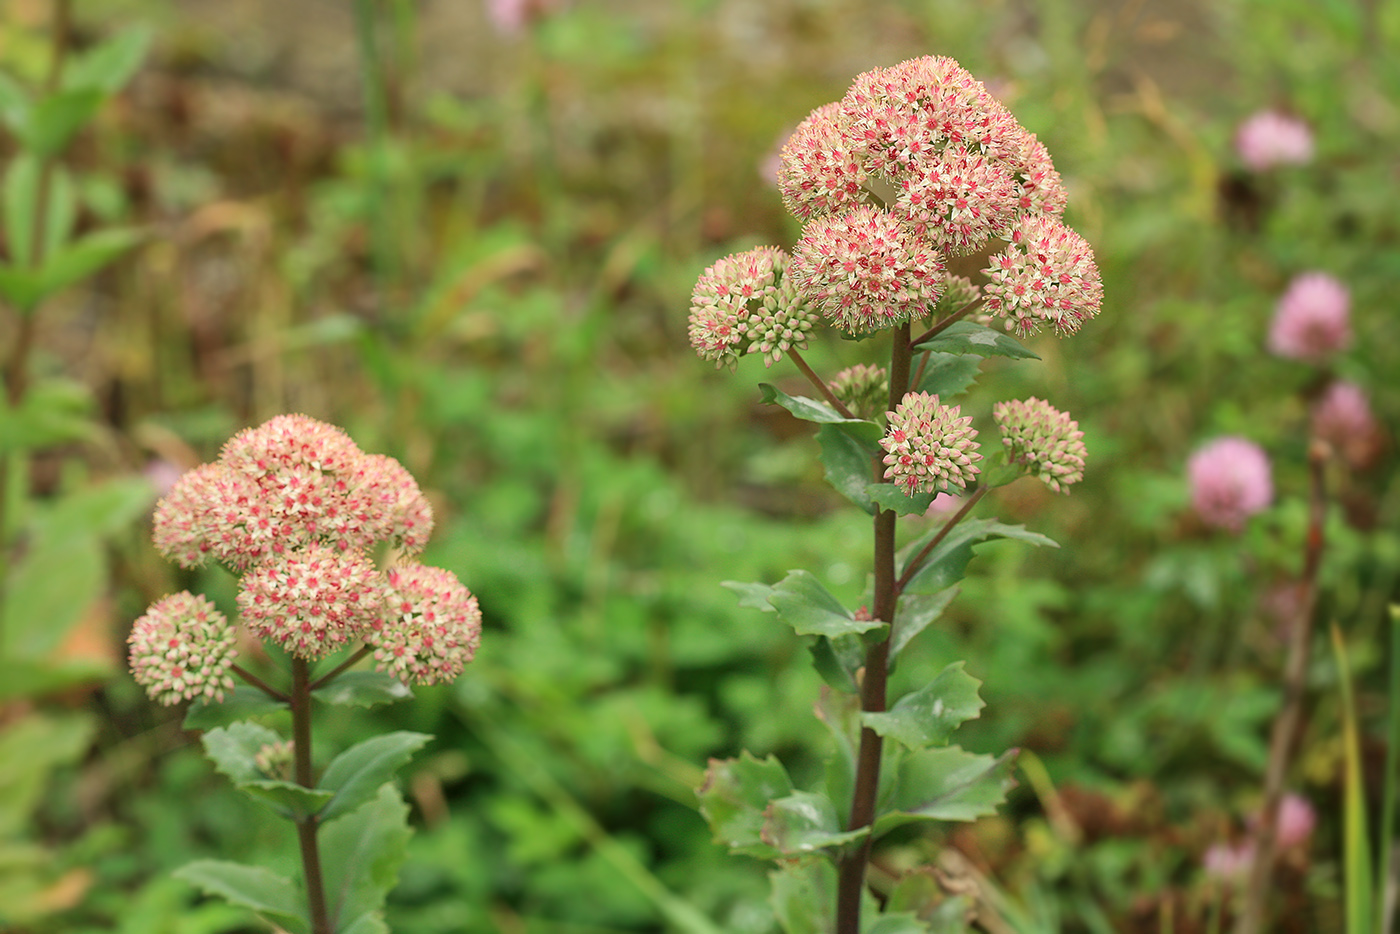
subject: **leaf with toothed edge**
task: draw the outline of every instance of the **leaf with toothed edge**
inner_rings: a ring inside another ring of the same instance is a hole
[[[800,419],[820,424],[832,424],[856,440],[868,445],[876,445],[885,432],[877,423],[868,420],[847,418],[827,403],[805,397],[788,396],[769,383],[760,383],[759,388],[762,394],[762,402],[779,405]]]
[[[1005,332],[968,321],[957,321],[932,337],[920,342],[913,348],[916,352],[925,350],[952,354],[969,354],[979,356],[1001,356],[1013,359],[1041,359]]]

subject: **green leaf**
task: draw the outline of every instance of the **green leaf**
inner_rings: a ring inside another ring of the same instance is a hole
[[[796,792],[771,802],[765,812],[761,839],[788,857],[814,854],[818,851],[840,846],[862,838],[868,834],[868,827],[850,831],[842,830],[841,821],[831,800],[824,794],[812,792]]]
[[[67,63],[63,72],[62,87],[77,90],[82,89],[97,90],[111,96],[123,88],[139,68],[145,57],[152,38],[152,31],[144,26],[127,29]]]
[[[809,647],[815,668],[826,683],[837,690],[847,694],[859,694],[859,687],[854,674],[864,663],[864,645],[858,637],[848,635],[831,639],[820,635]]]
[[[805,397],[791,397],[769,384],[760,382],[759,387],[762,394],[762,402],[769,404],[778,404],[800,419],[821,424],[833,424],[856,440],[869,445],[876,445],[885,432],[876,422],[859,419],[850,419],[840,414],[827,403]]]
[[[740,595],[740,606],[746,608],[752,608],[767,612],[776,612],[776,608],[769,602],[769,598],[773,592],[773,587],[765,584],[730,581],[723,581],[720,585]]]
[[[846,634],[856,634],[878,629],[888,624],[877,620],[857,620],[809,571],[793,570],[773,588],[769,601],[777,610],[780,617],[800,635],[820,635],[833,638]]]
[[[368,802],[341,817],[322,826],[319,840],[323,859],[323,871],[329,910],[336,932],[373,931],[388,893],[396,884],[399,870],[406,856],[411,831],[408,825],[408,809],[394,785],[385,783]]]
[[[93,535],[59,541],[40,540],[24,557],[9,568],[5,600],[0,605],[0,657],[34,660],[52,655],[65,637],[91,610],[107,587],[107,567],[101,542]]]
[[[78,383],[59,379],[47,379],[35,382],[17,410],[9,407],[0,395],[0,454],[41,449],[48,446],[91,438],[96,427],[89,416],[93,405],[92,398],[87,388]]]
[[[90,233],[46,258],[41,274],[42,298],[46,298],[95,273],[110,264],[142,240],[145,234],[132,229],[107,229]]]
[[[771,900],[777,920],[785,934],[828,934],[835,930],[834,908],[836,899],[837,873],[830,861],[821,859],[785,862],[769,875],[771,886]]]
[[[264,779],[239,783],[237,787],[252,798],[265,802],[282,816],[295,821],[300,821],[321,811],[332,797],[330,792],[320,789],[307,788],[293,782],[278,780]]]
[[[835,744],[834,754],[828,758],[826,768],[826,792],[836,808],[838,814],[849,814],[852,801],[861,731],[859,698],[853,695],[835,692],[823,689],[815,708],[816,716],[830,732]]]
[[[868,514],[875,515],[876,507],[868,491],[872,474],[872,450],[833,424],[823,424],[818,429],[817,436],[821,451],[820,460],[824,467],[826,479],[835,489]]]
[[[968,821],[992,814],[1005,799],[1006,793],[1015,783],[1010,774],[1016,753],[1014,749],[998,757],[969,753],[956,746],[908,752],[899,757],[895,779],[877,807],[876,835],[907,823],[921,820]]]
[[[5,172],[3,188],[4,198],[4,225],[11,266],[18,272],[29,268],[34,256],[34,226],[38,210],[41,168],[39,159],[29,153],[20,153],[13,158]]]
[[[891,913],[887,912],[870,919],[867,926],[867,915],[862,915],[862,934],[929,934],[931,927],[912,913]]]
[[[404,731],[397,731],[364,741],[341,753],[330,763],[321,779],[320,787],[335,793],[320,816],[322,821],[329,821],[356,808],[375,797],[379,790],[412,755],[433,737],[427,734]]]
[[[0,703],[20,698],[37,698],[57,693],[82,685],[94,685],[107,680],[114,676],[111,662],[81,659],[51,661],[47,659],[20,659],[0,657]]]
[[[32,819],[34,809],[50,786],[54,769],[79,761],[90,750],[95,724],[90,715],[73,713],[61,714],[32,713],[0,726],[0,841],[20,835]]]
[[[771,755],[761,762],[744,750],[738,759],[711,759],[707,768],[705,782],[697,791],[700,811],[711,827],[715,842],[727,846],[736,853],[763,858],[778,856],[778,851],[762,839],[765,811],[772,800],[791,794],[794,790],[790,779],[781,763]]]
[[[910,641],[939,617],[960,591],[958,587],[950,587],[935,594],[905,593],[900,596],[896,609],[890,646],[890,659],[894,660]]]
[[[373,912],[361,916],[348,924],[336,927],[336,934],[391,934],[389,929],[380,912]]]
[[[222,702],[201,699],[191,704],[182,724],[184,730],[210,730],[220,727],[226,727],[239,721],[288,709],[286,704],[269,696],[259,689],[239,684]]]
[[[59,89],[33,105],[23,126],[17,132],[26,150],[40,157],[51,157],[59,154],[66,148],[73,137],[89,121],[104,102],[105,96],[102,91],[88,88]]]
[[[284,817],[298,819],[320,812],[333,797],[331,790],[307,788],[295,783],[268,778],[256,765],[256,756],[264,747],[282,741],[278,733],[260,724],[240,722],[207,731],[202,739],[205,750],[217,770],[230,778],[235,786],[249,795],[270,805]]]
[[[917,351],[931,351],[950,354],[969,354],[981,357],[992,356],[1001,356],[1013,359],[1041,359],[1005,332],[967,321],[957,321],[933,337],[919,343],[913,349]]]
[[[979,681],[963,671],[965,662],[958,661],[949,665],[928,685],[903,697],[888,711],[862,713],[862,722],[881,736],[894,739],[913,749],[945,745],[954,730],[965,721],[976,718],[985,705],[978,694]]]
[[[0,120],[17,135],[20,128],[27,123],[32,101],[28,91],[8,74],[0,72]]]
[[[926,513],[937,492],[924,492],[911,495],[904,492],[896,483],[873,483],[866,486],[866,490],[870,499],[884,509],[892,510],[899,515],[921,515]]]
[[[198,860],[175,871],[174,876],[193,885],[207,894],[220,896],[234,905],[250,909],[268,921],[275,922],[292,934],[307,934],[310,927],[304,912],[304,898],[290,880],[267,869],[218,860]]]
[[[352,671],[343,673],[328,684],[314,691],[313,697],[327,704],[356,707],[372,707],[413,697],[411,690],[397,679],[387,673],[370,671]]]
[[[931,353],[915,390],[937,395],[944,404],[950,399],[964,392],[976,379],[979,373],[981,356]]]
[[[996,539],[1013,539],[1039,546],[1059,547],[1054,541],[1038,533],[1030,532],[1020,525],[1014,526],[1003,524],[994,519],[965,519],[933,550],[905,587],[904,593],[932,594],[945,589],[963,578],[976,546]],[[904,563],[918,553],[940,530],[935,528],[901,551],[897,559],[899,574],[903,573]]]
[[[157,499],[156,490],[147,478],[136,474],[107,480],[74,490],[59,499],[34,522],[36,534],[46,543],[62,544],[88,538],[111,539],[127,531],[133,524],[147,515]]]

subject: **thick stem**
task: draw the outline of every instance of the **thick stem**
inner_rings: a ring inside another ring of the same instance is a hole
[[[822,394],[826,399],[843,417],[853,419],[857,418],[834,394],[826,382],[821,379],[798,353],[795,348],[791,348],[787,351],[788,355],[803,373]]]
[[[1324,528],[1326,513],[1325,469],[1327,452],[1321,443],[1314,441],[1309,451],[1310,497],[1309,518],[1303,568],[1284,677],[1284,705],[1272,727],[1268,762],[1266,767],[1263,806],[1260,814],[1255,852],[1240,917],[1235,929],[1236,934],[1259,934],[1265,927],[1268,898],[1277,842],[1277,820],[1286,775],[1302,717],[1306,678],[1317,597],[1317,582],[1325,545]]]
[[[295,774],[296,783],[307,788],[315,787],[312,765],[311,709],[311,686],[308,661],[293,657],[292,662],[293,685],[292,692],[292,704]],[[295,820],[304,872],[312,934],[334,934],[327,911],[317,837],[318,819],[313,815]]]
[[[893,624],[897,597],[895,576],[896,514],[891,510],[878,510],[874,520],[874,577],[875,585],[873,618]],[[870,827],[874,823],[883,744],[881,736],[870,729],[862,727],[848,830]],[[836,934],[860,934],[860,897],[864,891],[866,870],[873,842],[873,835],[867,835],[860,844],[847,851],[840,860],[836,913]],[[887,708],[887,680],[890,642],[888,633],[885,639],[868,649],[861,684],[861,711],[882,712]],[[907,390],[910,375],[911,357],[910,326],[906,323],[894,334],[889,373],[890,387],[889,410],[893,410]],[[882,467],[879,457],[871,459],[876,482],[882,479]]]

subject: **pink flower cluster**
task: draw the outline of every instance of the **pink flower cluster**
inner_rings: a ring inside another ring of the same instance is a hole
[[[703,359],[715,361],[717,366],[733,365],[739,356],[750,353],[761,353],[768,367],[793,347],[805,349],[807,336],[815,325],[815,316],[798,294],[790,277],[782,276],[790,261],[786,253],[777,247],[762,247],[722,258],[704,271],[693,289],[689,328],[690,344]]]
[[[1022,336],[1034,333],[1044,324],[1051,326],[1057,334],[1064,336],[1077,332],[1086,319],[1098,313],[1102,298],[1102,285],[1092,251],[1086,241],[1057,218],[1047,215],[1032,215],[1023,220],[1013,235],[1011,247],[993,259],[993,264],[985,272],[991,280],[985,290],[987,311],[1005,316],[1009,327]]]
[[[1328,386],[1313,406],[1311,414],[1312,430],[1314,436],[1323,441],[1354,467],[1361,468],[1369,465],[1375,456],[1382,441],[1380,424],[1372,412],[1367,395],[1358,385],[1345,381],[1335,381]]]
[[[242,577],[237,602],[244,622],[254,634],[303,659],[315,659],[362,640],[375,647],[378,666],[400,678],[430,683],[458,675],[479,641],[480,617],[475,600],[449,571],[406,564],[382,574],[368,556],[376,545],[387,542],[410,554],[422,550],[432,526],[431,509],[411,475],[393,458],[364,454],[342,430],[302,415],[281,416],[230,439],[217,462],[199,467],[182,477],[156,509],[154,539],[160,551],[188,568],[214,558]],[[191,695],[187,686],[193,682],[212,698],[232,686],[212,649],[189,649],[211,644],[211,625],[232,645],[233,631],[223,617],[202,603],[198,622],[181,621],[194,611],[173,596],[153,606],[133,630],[131,663],[138,680],[168,703]],[[410,640],[423,664],[401,664],[394,649],[404,645],[404,581],[431,581],[431,592],[411,597],[429,602],[427,639]],[[182,652],[200,663],[219,691],[191,678],[192,663],[180,662],[180,673],[172,674],[170,652]],[[164,648],[153,643],[149,633],[166,633],[173,625],[183,642]],[[439,647],[439,657],[420,646]]]
[[[943,491],[955,487],[963,490],[977,475],[976,461],[981,459],[971,416],[960,417],[960,407],[940,404],[938,396],[922,392],[910,392],[888,415],[887,434],[879,441],[885,452],[885,478],[899,485],[907,493]]]
[[[1187,467],[1193,508],[1203,521],[1212,526],[1235,532],[1242,530],[1246,520],[1269,505],[1273,497],[1271,467],[1267,456],[1257,444],[1239,437],[1222,437],[1202,446],[1190,457]]]
[[[1067,487],[1082,479],[1086,453],[1082,432],[1068,414],[1057,410],[1047,402],[1034,398],[1023,401],[1000,402],[993,406],[993,416],[1001,431],[1010,462],[1022,465],[1030,475],[1040,479],[1056,492],[1068,492]]]
[[[1044,223],[1063,213],[1066,193],[1044,145],[975,79],[952,59],[930,55],[859,75],[841,101],[818,107],[799,126],[781,153],[778,180],[786,206],[808,226],[793,253],[792,275],[802,293],[837,326],[855,333],[899,325],[924,315],[943,292],[945,257],[975,253],[995,238],[1013,241],[1010,257],[987,271],[1004,276],[1008,264],[1020,270],[1029,251],[1039,249],[1039,265],[1032,278],[1057,285],[1051,293],[1030,295],[1033,281],[1027,281],[1014,303],[1003,300],[995,309],[1012,317],[1024,332],[1026,323],[1048,318],[1065,335],[1098,312],[1102,294],[1091,250],[1058,221],[1040,248],[1022,242],[1045,234]]]
[[[151,698],[164,705],[172,705],[182,700],[200,698],[219,701],[235,686],[229,672],[236,654],[235,631],[227,619],[205,598],[185,591],[165,597],[151,606],[134,624],[128,640],[130,647],[129,662],[135,681],[144,687]]]
[[[1351,344],[1350,315],[1350,292],[1343,283],[1326,273],[1309,271],[1294,278],[1277,304],[1268,335],[1268,349],[1277,356],[1319,363],[1347,348]]]
[[[1246,880],[1257,856],[1257,842],[1255,838],[1259,831],[1260,815],[1255,815],[1249,820],[1249,834],[1235,843],[1223,842],[1213,844],[1202,856],[1202,868],[1207,876],[1228,884],[1239,885]],[[1300,795],[1290,792],[1283,795],[1279,802],[1275,831],[1275,842],[1278,849],[1284,852],[1305,848],[1316,826],[1316,813],[1310,802]]]
[[[375,658],[381,667],[402,680],[425,684],[449,681],[460,675],[465,664],[473,659],[479,643],[481,616],[477,601],[450,573],[441,569],[415,564],[389,570],[386,598],[388,612],[374,627]]]
[[[1298,118],[1267,110],[1254,114],[1241,124],[1236,133],[1235,145],[1240,158],[1248,168],[1254,171],[1264,171],[1281,165],[1304,165],[1311,161],[1314,151],[1314,140],[1308,125]]]

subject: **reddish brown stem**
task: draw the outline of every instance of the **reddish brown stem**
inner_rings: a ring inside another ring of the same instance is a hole
[[[292,662],[293,686],[291,700],[294,745],[295,781],[305,788],[315,788],[312,761],[311,711],[311,687],[308,661],[293,657]],[[295,820],[302,859],[312,934],[334,934],[327,910],[317,836],[319,821],[315,815],[309,815]]]
[[[370,645],[364,644],[343,662],[331,671],[313,681],[310,686],[310,691],[314,691],[328,684],[345,671],[371,653],[372,649]]]
[[[790,348],[787,352],[793,361],[814,386],[818,389],[829,403],[845,418],[853,419],[857,418],[834,394],[830,388],[811,368],[795,349]]]
[[[235,674],[250,685],[262,691],[270,697],[281,702],[291,704],[292,696],[273,687],[237,664],[232,664],[230,670]]]

